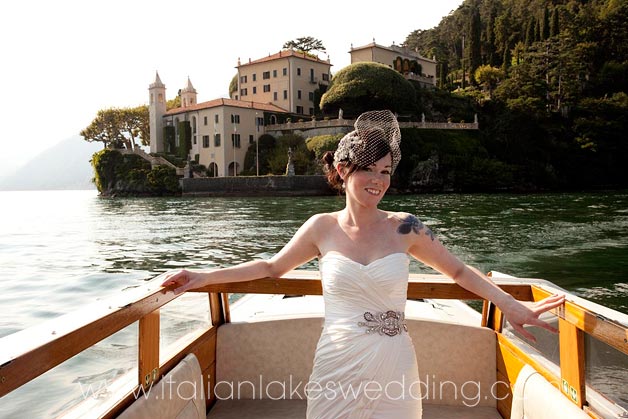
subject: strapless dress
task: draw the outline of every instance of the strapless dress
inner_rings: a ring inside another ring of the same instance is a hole
[[[406,305],[409,270],[409,259],[405,253],[392,253],[365,266],[337,252],[327,252],[319,261],[325,305],[325,318],[323,330],[316,349],[313,370],[306,387],[308,419],[420,419],[422,414],[421,389],[415,352],[411,339],[404,328],[403,313]]]

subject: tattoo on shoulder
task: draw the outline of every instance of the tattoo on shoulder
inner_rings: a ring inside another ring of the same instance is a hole
[[[426,226],[416,217],[413,215],[409,215],[404,218],[399,218],[400,224],[396,231],[400,234],[408,234],[413,232],[418,235],[421,234],[421,231],[433,241],[435,238],[433,232]]]

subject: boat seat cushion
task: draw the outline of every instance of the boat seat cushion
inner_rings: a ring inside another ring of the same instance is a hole
[[[312,370],[315,350],[322,328],[322,317],[225,324],[218,328],[216,359],[216,375],[217,383],[214,389],[218,399],[249,399],[272,398],[305,399],[304,389]],[[496,407],[496,401],[492,393],[496,379],[496,345],[494,332],[489,329],[435,321],[407,319],[408,327],[416,352],[425,403],[461,406],[485,406]]]
[[[193,354],[189,354],[167,374],[145,394],[141,393],[135,402],[120,415],[118,419],[152,419],[156,418],[189,419],[199,419],[205,417],[205,403],[202,378],[202,374],[198,360]]]
[[[323,321],[322,317],[314,317],[244,323],[233,323],[221,325],[217,332],[216,367],[216,384],[214,388],[217,399],[235,398],[240,399],[280,398],[295,399],[305,399],[304,388],[312,371],[315,349],[322,330]]]
[[[219,400],[206,418],[211,419],[306,419],[306,400],[275,400],[265,399],[259,400],[244,399],[240,400]],[[423,405],[423,419],[450,419],[454,418],[477,419],[502,419],[495,408],[489,407],[467,407],[436,405]]]
[[[549,419],[560,418],[581,419],[590,418],[587,413],[580,409],[563,395],[560,391],[529,365],[525,365],[518,375],[514,387],[511,414],[511,419]]]
[[[496,408],[497,402],[495,397],[496,369],[496,335],[491,329],[431,320],[421,320],[407,319],[407,326],[414,345],[419,369],[419,377],[422,382],[421,389],[424,404],[433,404],[457,406],[463,408],[471,406],[484,406]]]

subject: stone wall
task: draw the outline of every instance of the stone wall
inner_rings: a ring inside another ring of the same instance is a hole
[[[184,196],[300,196],[331,195],[336,193],[328,185],[325,177],[321,175],[313,175],[309,176],[263,176],[259,177],[249,176],[202,178],[188,178],[180,180]]]

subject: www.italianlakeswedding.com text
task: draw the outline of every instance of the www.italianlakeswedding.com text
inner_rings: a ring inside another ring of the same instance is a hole
[[[404,376],[399,380],[384,382],[368,379],[353,383],[304,381],[296,379],[291,375],[287,381],[265,380],[261,374],[256,380],[230,381],[217,381],[207,389],[198,381],[176,381],[170,376],[163,377],[159,385],[137,386],[133,391],[135,399],[142,398],[160,400],[182,399],[189,400],[202,397],[209,399],[213,395],[217,400],[250,399],[268,399],[273,400],[326,398],[330,400],[365,398],[369,400],[387,399],[392,400],[402,400],[408,398],[419,399],[429,402],[447,399],[460,400],[462,404],[468,407],[476,407],[484,399],[500,400],[507,397],[509,384],[500,380],[490,384],[469,380],[460,384],[446,380],[437,380],[435,376],[426,375],[422,380],[406,381]],[[93,383],[79,383],[81,392],[83,398],[99,398],[110,391],[111,382],[106,380]],[[212,377],[208,375],[206,383],[212,383]]]

